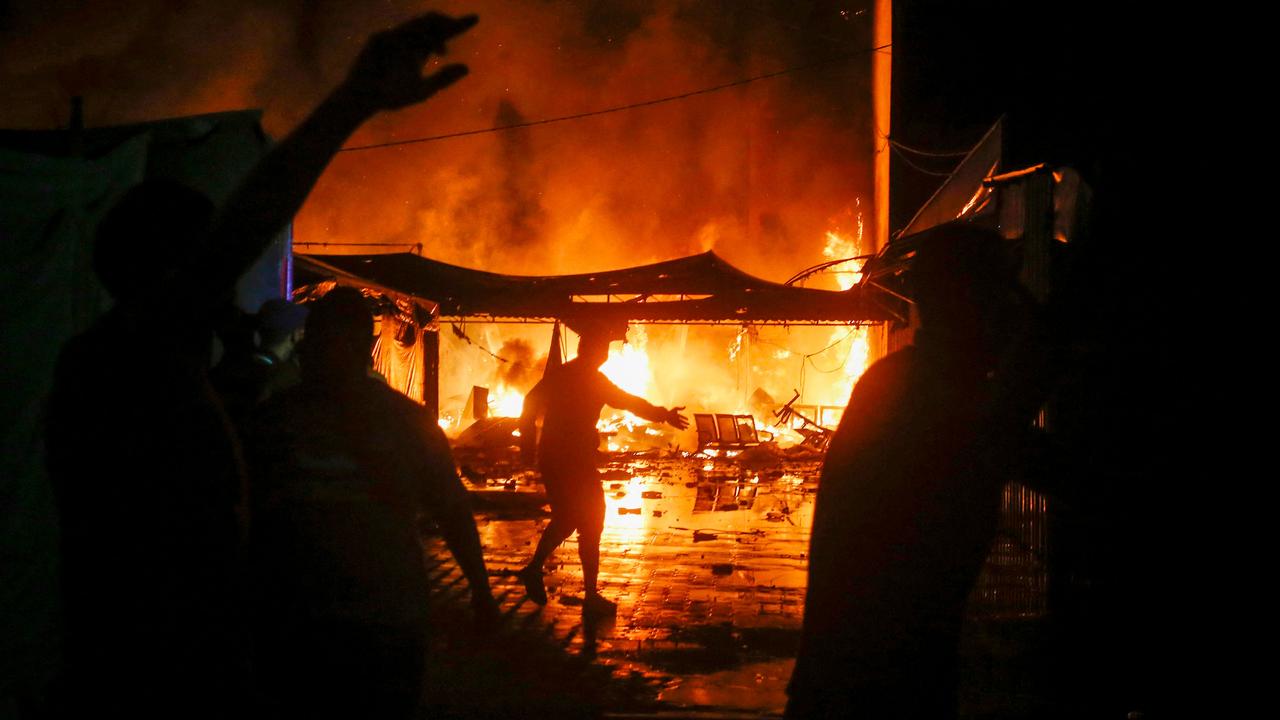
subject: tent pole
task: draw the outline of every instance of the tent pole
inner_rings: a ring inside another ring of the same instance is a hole
[[[438,330],[428,329],[423,332],[421,347],[423,366],[423,403],[432,422],[438,422],[439,416],[439,371],[440,347]]]

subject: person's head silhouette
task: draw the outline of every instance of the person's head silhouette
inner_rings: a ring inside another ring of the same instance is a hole
[[[911,267],[910,282],[922,330],[951,347],[986,354],[997,352],[1009,337],[1018,300],[1018,283],[1005,240],[992,231],[970,225],[959,225],[943,229],[922,240]]]
[[[279,359],[286,359],[291,356],[300,340],[308,313],[307,308],[284,299],[274,298],[263,303],[257,314],[259,345],[261,349],[272,353]]]
[[[625,341],[628,326],[625,320],[615,319],[567,319],[566,323],[570,329],[579,334],[578,357],[591,366],[597,368],[607,360],[610,344],[615,341]]]
[[[118,301],[142,298],[155,291],[163,281],[192,259],[201,247],[215,210],[213,203],[200,192],[172,180],[154,179],[145,181],[127,191],[106,215],[97,228],[92,261],[94,270],[105,289]]]
[[[297,348],[304,376],[329,380],[346,379],[364,376],[371,360],[371,352],[375,338],[373,334],[373,317],[362,294],[356,289],[348,287],[337,287],[309,306],[302,340]]]

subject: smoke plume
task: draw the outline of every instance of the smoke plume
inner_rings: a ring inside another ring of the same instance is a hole
[[[263,107],[268,132],[282,136],[338,81],[367,35],[427,9],[480,13],[481,24],[453,44],[448,61],[469,63],[471,75],[426,105],[373,119],[351,143],[378,143],[581,112],[663,97],[840,55],[849,59],[681,101],[569,122],[424,144],[342,154],[334,161],[295,224],[299,243],[422,243],[424,255],[504,272],[548,273],[602,269],[664,259],[713,248],[749,271],[777,280],[820,259],[828,219],[869,195],[868,66],[869,13],[835,2],[547,1],[341,2],[330,0],[199,0],[178,4],[154,0],[119,3],[13,2],[0,18],[0,126],[42,128],[65,125],[70,96],[83,95],[88,125],[106,125],[249,107]]]

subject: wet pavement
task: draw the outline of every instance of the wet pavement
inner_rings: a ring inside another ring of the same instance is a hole
[[[562,545],[547,563],[548,604],[541,608],[527,599],[522,586],[509,572],[525,564],[548,518],[529,478],[490,480],[487,488],[473,488],[481,540],[504,617],[483,643],[459,629],[465,584],[439,540],[427,543],[435,587],[432,601],[443,619],[428,682],[429,707],[438,715],[465,715],[465,705],[491,715],[766,717],[781,714],[802,618],[807,548],[818,464],[810,459],[771,465],[766,471],[745,470],[732,461],[687,457],[619,457],[601,474],[608,509],[601,550],[600,591],[618,604],[617,618],[583,623],[582,580],[575,536]]]

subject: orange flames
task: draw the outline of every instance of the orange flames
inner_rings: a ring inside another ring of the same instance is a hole
[[[622,389],[658,404],[687,406],[689,412],[753,414],[760,430],[771,432],[783,446],[803,439],[790,428],[775,426],[774,410],[796,390],[801,391],[800,405],[809,418],[829,426],[837,422],[851,390],[869,361],[870,344],[865,327],[767,327],[632,325],[626,344],[615,343],[601,371]],[[471,383],[491,386],[489,414],[501,416],[518,416],[524,395],[540,377],[546,351],[534,350],[540,361],[513,358],[515,364],[525,364],[534,369],[527,373],[504,373],[508,366],[479,350],[460,343],[443,349],[442,360],[445,382],[443,417],[450,419],[442,424],[450,431],[462,430],[470,420],[459,416]],[[693,429],[679,433],[662,424],[653,424],[621,411],[606,411],[596,427],[607,436],[610,450],[678,446],[687,450],[697,446]],[[484,338],[491,353],[499,355],[521,347],[548,348],[550,327],[508,326],[473,326],[477,338]],[[858,256],[863,241],[860,215],[851,212],[832,221],[833,229],[825,232],[824,256],[834,260]],[[860,261],[842,264],[812,280],[846,289],[857,283]]]
[[[280,138],[339,81],[367,35],[428,9],[481,15],[481,24],[451,46],[448,61],[468,63],[471,75],[424,106],[380,115],[362,127],[350,145],[407,139],[626,105],[798,66],[812,69],[674,102],[569,122],[418,145],[340,154],[322,177],[293,226],[298,251],[318,253],[407,251],[499,273],[555,274],[625,267],[713,249],[745,271],[776,281],[825,259],[857,255],[863,232],[860,197],[870,197],[872,140],[867,87],[871,57],[850,55],[850,48],[871,47],[869,20],[800,4],[702,3],[693,1],[552,3],[530,0],[434,0],[430,3],[269,3],[229,0],[176,11],[164,2],[134,3],[118,13],[87,4],[31,4],[15,11],[0,40],[0,116],[3,127],[47,127],[64,123],[69,96],[84,95],[87,125],[95,126],[249,107],[263,107],[266,130]],[[646,327],[632,329],[632,343],[614,348],[604,370],[619,385],[660,405],[687,405],[690,412],[749,412],[764,426],[775,407],[799,390],[806,405],[841,407],[866,360],[866,334],[843,328]],[[489,354],[442,332],[441,425],[455,432],[471,421],[462,415],[473,384],[490,387],[491,414],[515,415],[539,375],[550,339],[549,326],[469,326],[467,331]],[[857,279],[847,263],[828,276],[826,287],[847,287]],[[849,56],[849,62],[813,65],[815,58]],[[690,448],[693,433],[663,438]]]

